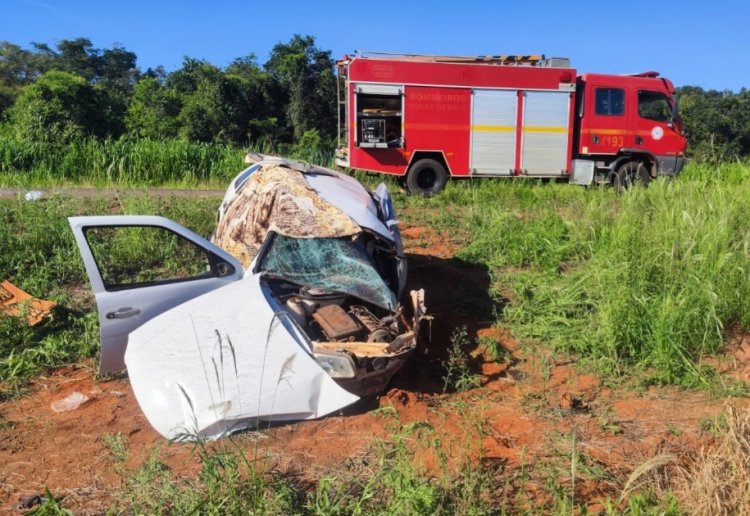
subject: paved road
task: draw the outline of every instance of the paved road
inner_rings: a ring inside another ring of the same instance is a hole
[[[183,197],[200,197],[223,196],[225,190],[187,189],[143,188],[51,188],[30,189],[9,188],[0,188],[0,199],[17,198],[19,197],[24,198],[28,192],[42,192],[42,198],[57,195],[88,198],[97,197],[113,197],[117,196],[140,197],[168,197],[172,196]]]

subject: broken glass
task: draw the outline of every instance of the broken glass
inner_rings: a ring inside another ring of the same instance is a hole
[[[259,265],[258,271],[268,276],[282,279],[303,286],[316,288],[350,295],[369,302],[388,310],[395,310],[397,302],[394,292],[390,290],[376,270],[363,245],[349,237],[337,238],[294,238],[274,233],[268,243],[268,248]]]

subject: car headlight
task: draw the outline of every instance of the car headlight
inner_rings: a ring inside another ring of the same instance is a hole
[[[349,356],[341,354],[322,354],[314,353],[315,362],[333,378],[353,378],[355,375],[355,367],[353,361]]]

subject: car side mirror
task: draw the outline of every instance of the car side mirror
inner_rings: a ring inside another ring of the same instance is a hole
[[[212,268],[215,276],[220,277],[224,277],[229,276],[235,273],[235,267],[228,262],[217,256],[212,254],[211,256],[212,264]]]

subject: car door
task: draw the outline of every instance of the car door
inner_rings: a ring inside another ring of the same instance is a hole
[[[621,85],[609,85],[596,82],[587,84],[586,94],[586,110],[585,119],[581,129],[581,154],[616,155],[623,148],[628,146],[627,138],[629,121],[628,117],[629,105],[631,101],[628,90]]]
[[[634,122],[634,147],[646,151],[659,158],[659,163],[664,173],[674,173],[677,157],[677,152],[682,146],[682,137],[672,119],[674,110],[673,101],[665,92],[640,89],[637,93],[637,112],[633,112]]]
[[[166,218],[155,216],[86,216],[68,218],[82,257],[96,301],[99,315],[101,342],[100,374],[112,373],[125,368],[124,356],[129,334],[150,319],[177,305],[242,278],[244,272],[240,263],[233,257],[197,234]]]

